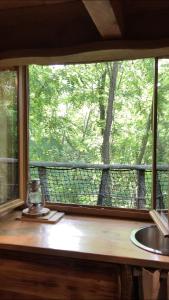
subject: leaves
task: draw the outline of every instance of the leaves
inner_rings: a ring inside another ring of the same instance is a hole
[[[30,66],[30,143],[30,160],[71,161],[91,162],[96,163],[101,161],[101,147],[103,139],[103,132],[106,123],[105,114],[108,103],[108,98],[110,86],[109,77],[113,66],[111,62],[108,63],[100,63],[60,66]],[[145,131],[148,114],[150,114],[153,94],[154,66],[154,59],[141,59],[143,60],[128,61],[120,62],[113,108],[113,120],[111,134],[111,150],[112,163],[135,163],[141,149],[142,141],[145,135]],[[152,146],[151,129],[150,127],[145,153],[143,153],[143,158],[142,163],[151,163],[152,157]],[[167,87],[168,81],[162,83]],[[165,98],[164,92],[162,97]]]

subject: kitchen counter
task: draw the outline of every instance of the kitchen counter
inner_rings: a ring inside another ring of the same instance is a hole
[[[43,224],[31,222],[15,220],[18,213],[14,212],[7,217],[2,217],[0,224],[0,249],[12,250],[61,256],[106,262],[109,262],[141,266],[154,267],[159,267],[169,269],[169,257],[167,256],[157,255],[143,250],[135,246],[130,240],[130,235],[132,230],[150,224],[145,222],[95,217],[71,215],[65,215],[57,224]]]

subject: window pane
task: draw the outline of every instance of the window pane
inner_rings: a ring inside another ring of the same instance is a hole
[[[0,126],[1,130],[0,131],[0,202],[1,204],[10,200],[18,198],[18,128],[17,121],[18,117],[17,106],[17,88],[16,84],[17,80],[17,75],[15,71],[4,71],[0,73]]]
[[[169,189],[169,175],[168,171],[169,161],[169,108],[169,59],[160,59],[158,66],[159,71],[158,76],[159,76],[158,91],[158,119],[157,142],[157,168],[158,172],[157,172],[156,195],[157,208],[161,208],[162,209],[167,208],[168,204],[168,197],[169,197],[168,193]]]
[[[60,66],[30,66],[30,160],[36,162],[31,164],[31,174],[32,178],[40,177],[42,185],[42,190],[48,201],[57,202],[135,208],[149,208],[151,200],[152,146],[152,112],[154,65],[154,59],[142,59],[142,60]],[[107,164],[111,164],[110,168],[105,168]]]

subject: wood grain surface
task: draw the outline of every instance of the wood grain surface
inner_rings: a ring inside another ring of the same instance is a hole
[[[50,255],[69,257],[106,262],[113,262],[123,264],[127,264],[139,266],[160,267],[165,269],[169,269],[169,257],[155,254],[145,251],[135,246],[130,240],[131,231],[134,229],[149,225],[150,223],[117,219],[103,218],[84,216],[76,216],[66,215],[56,224],[41,224],[15,220],[17,213],[13,213],[8,217],[1,218],[0,229],[0,249],[6,249]]]
[[[84,216],[65,215],[57,224],[48,224],[34,223],[23,221],[17,221],[16,218],[22,212],[15,212],[0,218],[0,276],[1,280],[0,289],[0,298],[4,300],[50,300],[52,299],[59,300],[128,300],[139,299],[139,292],[140,278],[134,278],[134,270],[144,266],[145,267],[158,268],[169,271],[169,257],[157,255],[150,253],[138,248],[130,242],[130,236],[132,229],[148,225],[149,223],[125,220]]]
[[[19,256],[11,254],[10,258],[6,258],[3,254],[0,260],[0,274],[1,278],[0,293],[1,299],[18,299],[16,300],[27,299],[36,300],[43,299],[50,300],[48,299],[67,300],[107,300],[112,299],[116,300],[121,299],[121,284],[120,280],[121,272],[120,266],[116,264],[102,263],[87,261],[77,260],[66,258],[58,258],[41,255],[24,255],[20,260]]]

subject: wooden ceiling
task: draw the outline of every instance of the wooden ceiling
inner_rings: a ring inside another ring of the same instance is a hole
[[[0,48],[0,59],[32,57],[48,57],[50,62],[50,57],[62,57],[62,63],[65,59],[65,56],[74,55],[73,61],[80,60],[79,53],[89,53],[84,60],[90,60],[97,59],[97,52],[103,50],[102,54],[99,60],[106,59],[106,54],[106,50],[112,53],[112,58],[118,59],[123,56],[128,58],[133,57],[134,53],[138,56],[142,53],[143,57],[149,55],[150,51],[154,55],[157,53],[149,50],[161,49],[165,49],[162,54],[168,55],[169,39],[169,0],[4,0],[0,0],[0,35],[1,39]],[[125,52],[129,50],[129,54],[126,56]],[[143,54],[145,50],[148,50],[147,54]],[[111,56],[108,55],[107,60]]]

